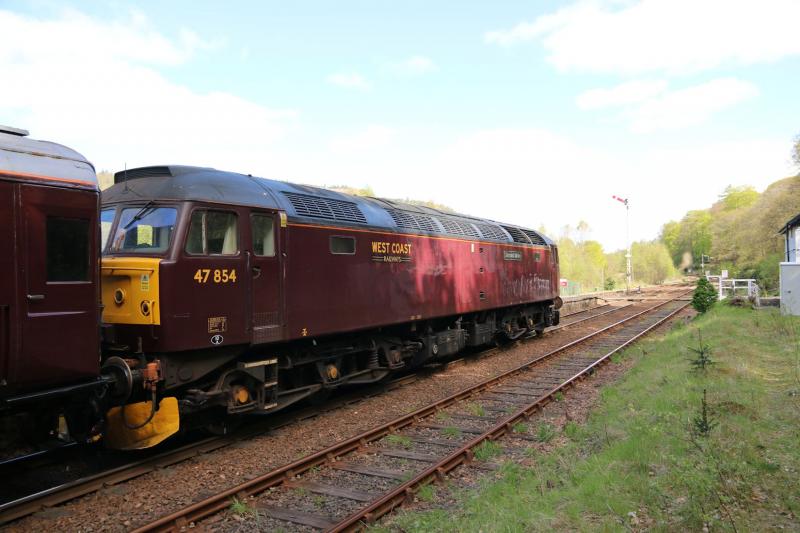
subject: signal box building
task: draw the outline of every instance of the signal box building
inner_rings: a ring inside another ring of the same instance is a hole
[[[800,316],[800,256],[797,251],[800,246],[800,213],[785,224],[780,232],[785,235],[785,260],[780,265],[780,286],[781,308],[783,313]]]

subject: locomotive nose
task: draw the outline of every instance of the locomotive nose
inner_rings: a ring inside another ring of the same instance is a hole
[[[129,324],[160,325],[159,300],[159,264],[162,259],[154,258],[124,257],[103,257],[102,262],[102,278],[103,322],[111,324]]]

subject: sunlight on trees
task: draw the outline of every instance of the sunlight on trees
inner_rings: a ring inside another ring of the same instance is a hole
[[[690,267],[699,271],[701,252],[714,258],[709,268],[716,272],[726,268],[732,276],[757,279],[762,287],[768,290],[775,290],[778,282],[778,265],[783,254],[783,238],[777,233],[785,222],[800,212],[800,175],[772,183],[761,195],[751,187],[728,187],[709,209],[688,212],[680,221],[670,221],[662,227],[660,240],[668,249],[674,265],[683,268]],[[692,257],[690,262],[683,261],[687,252]]]

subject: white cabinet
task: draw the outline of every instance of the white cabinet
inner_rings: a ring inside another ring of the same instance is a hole
[[[780,265],[780,301],[782,313],[800,316],[800,263],[782,262]]]

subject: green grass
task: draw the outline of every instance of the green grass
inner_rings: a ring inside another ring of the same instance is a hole
[[[553,440],[556,435],[556,430],[551,424],[545,423],[541,423],[538,427],[536,434],[537,440],[544,443],[548,443]]]
[[[247,502],[237,499],[239,498],[233,498],[229,508],[231,512],[237,515],[242,516],[254,514],[256,510],[248,506]]]
[[[447,437],[456,438],[460,437],[462,433],[460,429],[456,427],[452,426],[448,426],[441,430],[442,434]]]
[[[466,406],[471,415],[482,417],[486,415],[486,411],[482,405],[477,403],[471,403]]]
[[[729,531],[798,530],[800,522],[800,347],[800,320],[773,313],[718,305],[688,325],[677,326],[663,338],[645,340],[620,356],[636,359],[636,364],[618,383],[605,387],[586,423],[565,425],[566,443],[549,452],[528,454],[526,465],[505,465],[500,480],[487,476],[479,490],[457,492],[455,506],[419,513],[403,512],[384,526],[395,531],[620,531],[646,529],[660,531]],[[692,371],[691,360],[698,343],[698,329],[713,351],[714,363],[704,372]],[[707,434],[697,433],[693,422],[701,416],[704,388],[711,429]]]
[[[497,442],[486,440],[477,446],[474,450],[474,456],[477,461],[486,461],[502,453],[502,448]]]
[[[528,425],[524,423],[520,422],[519,422],[515,424],[514,424],[512,428],[513,433],[524,434],[528,432]]]
[[[429,502],[433,501],[436,495],[436,487],[430,483],[419,488],[415,496],[421,501],[425,502]]]
[[[391,445],[400,446],[406,448],[410,448],[412,445],[412,440],[408,436],[397,434],[389,434],[384,439],[387,443]]]

